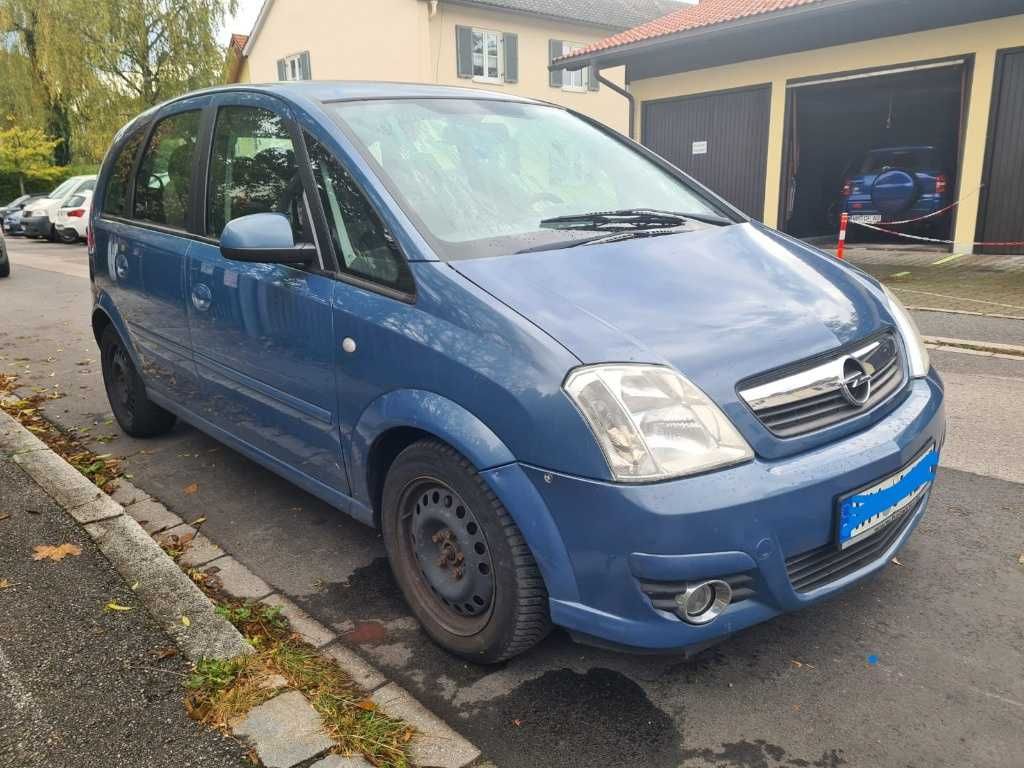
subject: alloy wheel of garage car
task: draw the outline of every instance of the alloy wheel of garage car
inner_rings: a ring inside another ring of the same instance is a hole
[[[149,437],[167,433],[177,421],[174,415],[150,400],[146,393],[144,385],[136,370],[131,358],[120,337],[112,325],[104,330],[101,340],[101,361],[104,383],[111,408],[122,430],[133,437]]]
[[[495,663],[523,653],[543,638],[550,629],[546,590],[536,564],[520,532],[507,511],[464,457],[443,443],[425,439],[406,448],[394,461],[388,475],[383,496],[382,529],[393,572],[409,605],[434,641],[450,651],[480,663]]]

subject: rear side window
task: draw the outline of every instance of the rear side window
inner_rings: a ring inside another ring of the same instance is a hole
[[[185,229],[190,199],[192,159],[197,142],[200,117],[200,111],[187,111],[167,117],[156,124],[141,161],[136,179],[133,218],[177,229]]]
[[[138,131],[123,143],[119,153],[114,160],[107,186],[104,201],[103,212],[115,216],[127,216],[127,194],[131,180],[131,176],[136,156],[144,136],[144,131]]]
[[[413,279],[404,258],[383,222],[345,168],[320,144],[307,134],[306,139],[314,180],[326,214],[333,242],[343,271],[406,293],[413,293]]]
[[[312,242],[311,229],[304,202],[302,182],[297,169],[293,141],[282,117],[268,110],[249,107],[227,106],[218,111],[211,153],[206,224],[206,234],[218,239],[226,224],[233,219],[256,213],[278,212],[288,215],[296,242]]]

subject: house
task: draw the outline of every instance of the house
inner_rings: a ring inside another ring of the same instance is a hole
[[[938,239],[951,239],[954,252],[1022,253],[1021,246],[974,247],[975,242],[1024,242],[1024,2],[1020,0],[704,0],[598,41],[554,62],[552,70],[625,71],[632,114],[629,130],[645,144],[767,224],[803,238],[835,232],[835,206],[847,177],[871,148],[932,146],[958,202]]]
[[[548,71],[552,60],[661,15],[679,6],[678,0],[477,0],[376,0],[369,2],[330,0],[266,0],[251,33],[234,56],[237,66],[229,66],[229,82],[258,82],[306,79],[380,80],[462,85],[499,90],[567,105],[624,132],[627,125],[627,103],[613,88],[623,84],[622,71],[608,70],[603,85],[591,71]],[[233,46],[243,36],[232,37]]]

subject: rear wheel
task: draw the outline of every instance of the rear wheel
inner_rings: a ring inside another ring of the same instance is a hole
[[[112,411],[123,431],[134,437],[150,437],[165,433],[172,428],[176,420],[174,415],[149,399],[142,381],[123,342],[113,326],[108,326],[101,336],[101,356],[103,379]]]
[[[540,641],[550,631],[547,592],[533,557],[512,517],[467,460],[450,447],[436,440],[422,440],[405,449],[395,460],[387,476],[382,503],[382,530],[392,569],[410,607],[433,640],[450,652],[480,663],[496,663],[522,653]]]
[[[71,228],[67,228],[62,230],[57,230],[57,236],[62,243],[69,244],[76,243],[79,239],[78,232]]]

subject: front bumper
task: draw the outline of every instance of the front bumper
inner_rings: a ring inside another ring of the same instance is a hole
[[[807,591],[796,591],[790,577],[786,561],[822,553],[834,538],[836,498],[900,470],[931,443],[941,446],[945,433],[942,384],[934,370],[927,379],[914,380],[894,411],[866,430],[826,446],[778,461],[757,460],[731,469],[663,483],[630,486],[568,476],[521,464],[505,465],[483,474],[516,520],[533,551],[548,587],[552,620],[571,632],[619,646],[656,650],[699,647],[784,612],[795,610],[829,597],[884,567],[908,538],[925,511],[927,493],[888,531],[859,566]],[[744,598],[733,602],[718,619],[704,626],[689,625],[652,602],[652,585],[727,577],[739,577]]]
[[[31,237],[45,237],[49,236],[51,229],[51,223],[48,215],[45,215],[28,218],[23,216],[21,223],[22,229],[24,234]]]

